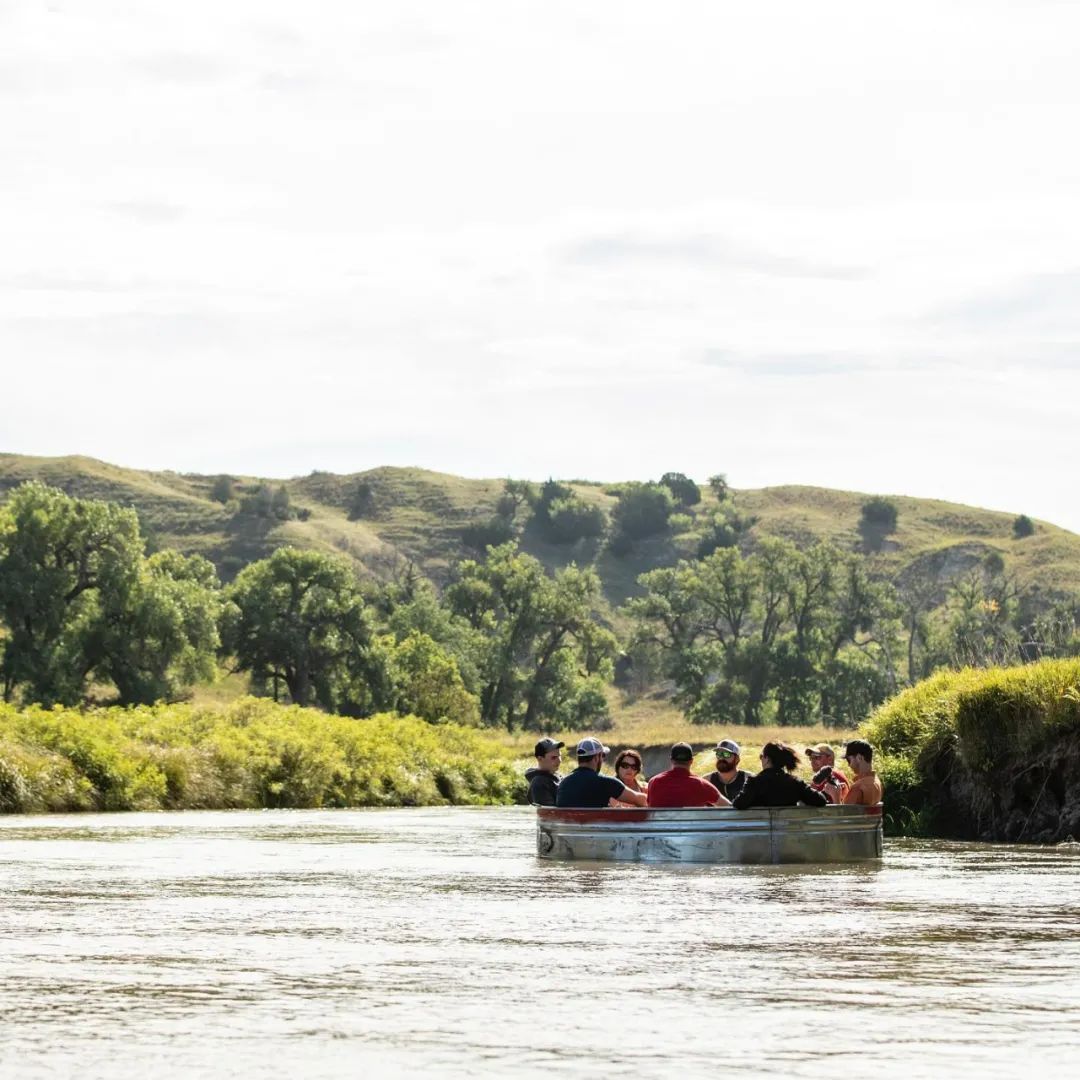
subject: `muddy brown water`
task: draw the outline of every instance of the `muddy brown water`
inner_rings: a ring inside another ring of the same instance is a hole
[[[844,1075],[1013,1078],[1035,1070],[1080,1076],[1080,847],[1009,847],[889,840],[881,864],[827,867],[691,867],[549,863],[535,858],[533,812],[512,808],[15,817],[0,818],[0,1077],[343,1077],[432,1073],[451,1076],[731,1075],[813,1077]]]

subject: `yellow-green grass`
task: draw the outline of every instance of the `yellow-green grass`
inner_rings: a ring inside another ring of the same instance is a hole
[[[992,805],[1011,802],[1012,786],[1034,768],[1052,772],[1054,760],[1080,754],[1080,658],[1045,660],[1031,665],[938,672],[881,705],[862,728],[863,734],[877,749],[876,766],[886,785],[887,822],[897,831],[959,835],[975,831],[972,823]]]
[[[74,709],[0,706],[0,810],[10,813],[79,810],[385,806],[506,804],[523,798],[523,781],[509,751],[480,731],[385,714],[359,721],[248,697],[219,708],[175,705],[134,708]]]
[[[294,507],[310,514],[306,521],[243,520],[210,498],[214,477],[127,469],[83,457],[49,459],[0,454],[0,497],[22,480],[39,479],[79,495],[111,499],[136,508],[162,544],[208,555],[232,574],[241,565],[285,543],[342,553],[361,570],[381,575],[407,559],[441,580],[454,560],[471,554],[460,541],[463,526],[491,515],[503,487],[500,478],[471,479],[414,468],[384,467],[353,475],[318,473],[291,479],[234,477],[239,485],[285,485]],[[874,557],[886,573],[895,574],[918,560],[943,560],[955,570],[997,551],[1022,586],[1038,585],[1047,594],[1080,592],[1080,536],[1038,521],[1034,535],[1017,541],[1011,533],[1014,515],[907,496],[890,496],[899,510],[898,527]],[[811,487],[787,486],[734,492],[739,511],[758,518],[750,536],[782,535],[805,545],[825,539],[850,550],[859,547],[858,523],[866,494]],[[546,545],[526,532],[522,544],[551,568],[573,561],[597,565],[611,610],[638,591],[639,574],[693,553],[698,535],[717,504],[709,488],[702,488],[702,502],[690,511],[696,522],[678,537],[662,536],[638,543],[628,555],[615,558],[596,545]],[[346,512],[358,482],[364,480],[374,490],[375,512],[371,517],[349,522]],[[579,496],[610,511],[616,500],[600,484],[577,480],[569,482]]]

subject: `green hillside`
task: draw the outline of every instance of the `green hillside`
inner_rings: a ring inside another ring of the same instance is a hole
[[[462,529],[489,519],[504,488],[502,479],[473,480],[419,469],[385,467],[347,476],[318,472],[296,479],[233,477],[227,503],[213,498],[217,477],[126,469],[83,457],[45,458],[0,454],[0,499],[21,482],[36,478],[73,495],[111,500],[135,508],[153,544],[208,556],[228,580],[243,566],[285,544],[346,555],[363,571],[385,579],[412,563],[440,583],[456,560],[475,554],[462,540]],[[1012,535],[1014,515],[912,497],[890,496],[899,511],[898,525],[872,556],[883,572],[901,584],[908,576],[935,582],[943,595],[948,584],[996,552],[1021,587],[1037,587],[1048,597],[1080,593],[1080,536],[1044,522],[1036,522],[1034,535],[1018,540]],[[734,503],[740,513],[757,519],[742,541],[746,545],[767,534],[787,537],[802,546],[826,539],[847,550],[864,550],[859,524],[865,494],[809,487],[785,486],[734,492]],[[615,557],[595,539],[564,546],[547,543],[525,527],[520,545],[551,568],[573,561],[596,566],[612,607],[637,592],[637,575],[695,553],[703,521],[719,507],[711,491],[702,487],[702,502],[677,523],[677,531],[638,542],[628,554]],[[568,484],[581,499],[610,511],[617,501],[611,485],[574,481]],[[266,494],[284,489],[288,499],[287,520],[251,509],[262,486]]]

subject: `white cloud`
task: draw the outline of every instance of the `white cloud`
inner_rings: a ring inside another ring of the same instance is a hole
[[[4,402],[0,446],[25,453],[85,452],[130,465],[282,474],[400,462],[474,474],[651,476],[673,467],[701,476],[724,469],[737,485],[800,482],[951,498],[1029,512],[1080,529],[1056,464],[1075,457],[1080,146],[1070,135],[1080,92],[1074,49],[1080,14],[1073,5],[985,2],[868,7],[852,0],[758,3],[495,0],[336,2],[107,0],[46,4],[24,0],[0,7],[0,330]]]

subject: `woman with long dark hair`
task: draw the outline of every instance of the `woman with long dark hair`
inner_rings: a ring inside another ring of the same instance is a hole
[[[742,790],[734,799],[733,806],[740,810],[758,807],[784,807],[802,804],[809,806],[824,806],[828,804],[828,798],[794,775],[799,759],[794,749],[784,743],[770,742],[763,747],[760,757],[761,772],[747,780]]]

